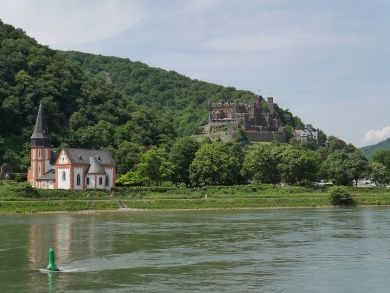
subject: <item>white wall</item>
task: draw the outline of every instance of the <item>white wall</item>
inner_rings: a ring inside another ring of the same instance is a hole
[[[105,186],[106,189],[109,190],[112,188],[113,184],[113,178],[114,172],[113,168],[105,168],[105,171],[109,178],[109,186],[107,187]],[[104,180],[104,185],[105,183],[105,178]]]
[[[57,170],[58,174],[57,173],[58,185],[58,189],[70,189],[70,168],[63,168],[59,167]],[[66,180],[64,181],[62,176],[63,172],[64,170],[66,175]]]
[[[105,187],[105,175],[97,175],[96,178],[97,182],[96,183],[96,188],[99,189],[104,189]],[[99,184],[100,180],[102,184]]]
[[[89,184],[87,186],[88,189],[94,189],[95,187],[95,175],[87,175],[89,179]]]
[[[73,172],[74,174],[74,190],[83,190],[84,184],[84,175],[83,168],[81,167],[75,167]],[[80,176],[80,185],[77,185],[77,177],[78,173]]]

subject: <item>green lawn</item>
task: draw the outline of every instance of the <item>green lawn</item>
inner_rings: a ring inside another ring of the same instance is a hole
[[[276,187],[269,185],[218,186],[198,188],[150,187],[117,188],[110,194],[103,191],[93,191],[73,192],[57,190],[33,190],[24,183],[0,182],[0,213],[30,213],[56,211],[110,210],[122,207],[141,209],[208,209],[267,208],[300,207],[318,207],[331,206],[329,199],[329,190],[325,188],[311,188],[294,186]],[[348,187],[349,191],[353,196],[358,206],[371,205],[390,205],[390,190],[385,188],[360,188]]]

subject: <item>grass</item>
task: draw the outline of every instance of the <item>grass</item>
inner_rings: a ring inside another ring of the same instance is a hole
[[[140,187],[116,188],[110,195],[103,191],[91,191],[73,192],[61,190],[39,190],[31,189],[27,183],[4,182],[0,183],[0,214],[15,213],[31,213],[57,211],[73,211],[117,209],[120,205],[138,209],[207,209],[260,208],[297,207],[318,207],[331,206],[329,199],[329,190],[325,188],[314,188],[294,186],[278,187],[266,185],[215,186],[198,188],[152,187]],[[390,205],[390,190],[385,188],[362,188],[349,187],[347,188],[358,206],[375,205],[379,206]]]

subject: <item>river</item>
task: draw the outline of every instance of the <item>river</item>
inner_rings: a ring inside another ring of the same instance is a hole
[[[168,211],[87,214],[56,214],[0,216],[0,292],[212,292],[390,292],[390,208],[329,209],[294,209],[243,211]],[[50,246],[56,248],[57,264],[69,272],[44,274],[38,270],[47,266],[47,253]]]

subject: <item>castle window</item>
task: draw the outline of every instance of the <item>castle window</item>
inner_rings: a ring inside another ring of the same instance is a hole
[[[89,185],[90,183],[90,178],[88,176],[86,179],[86,184]]]
[[[105,177],[105,186],[109,186],[109,177],[107,174]]]
[[[79,186],[81,185],[81,181],[80,174],[77,174],[76,184]]]
[[[65,181],[66,181],[66,173],[64,170],[62,173],[62,180]]]
[[[99,185],[102,185],[103,183],[103,178],[101,177],[99,177]]]
[[[41,159],[41,151],[42,150],[38,149],[38,158]]]

